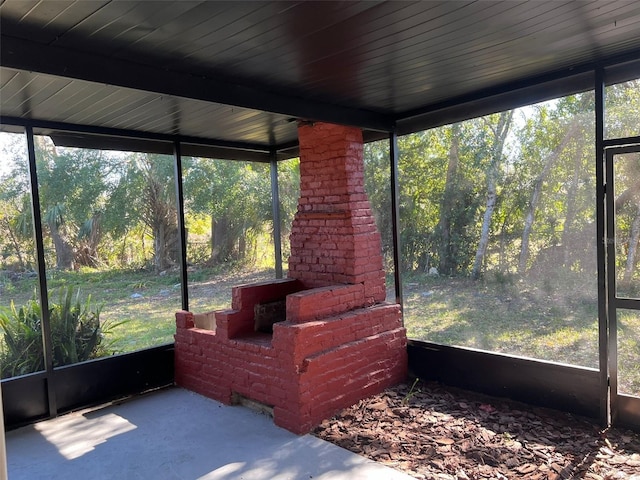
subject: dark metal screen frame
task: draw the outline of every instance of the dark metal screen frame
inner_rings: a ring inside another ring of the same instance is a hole
[[[587,415],[596,417],[599,410],[603,423],[608,423],[609,379],[609,350],[612,344],[610,333],[615,325],[615,319],[607,309],[608,302],[615,308],[629,308],[629,299],[608,298],[611,286],[608,277],[611,273],[604,262],[604,251],[609,246],[604,227],[606,190],[611,191],[604,182],[605,148],[607,152],[639,142],[640,137],[604,140],[604,88],[608,70],[595,69],[596,114],[596,175],[599,180],[596,188],[598,218],[603,227],[598,227],[598,261],[603,263],[598,275],[600,327],[600,370],[550,364],[539,361],[414,341],[409,342],[410,365],[413,371],[461,386],[487,390],[496,395],[522,394],[525,401],[572,410],[572,401],[580,400],[578,410]],[[3,381],[3,396],[12,400],[5,411],[14,412],[13,425],[24,423],[48,415],[53,416],[71,405],[56,404],[55,381],[57,377],[77,380],[82,390],[82,381],[97,380],[96,371],[110,387],[96,386],[102,393],[100,398],[109,398],[109,392],[126,395],[173,383],[172,344],[87,364],[83,363],[55,369],[49,364],[46,371]],[[277,161],[282,158],[277,147],[270,151],[261,146],[241,144],[230,142],[213,142],[177,136],[161,135],[41,121],[0,117],[0,122],[23,127],[30,142],[29,157],[32,186],[33,210],[36,240],[42,242],[41,215],[37,190],[33,137],[33,128],[55,128],[69,132],[77,131],[98,135],[122,136],[123,140],[145,139],[172,148],[176,159],[176,169],[180,169],[180,156],[193,146],[238,149],[247,155],[246,160],[271,162],[272,193],[277,187]],[[396,301],[402,304],[402,289],[400,265],[400,240],[397,131],[395,126],[389,135],[392,206]],[[616,394],[614,405],[616,412],[614,420],[634,424],[634,418],[640,418],[640,407],[636,407],[636,398]],[[154,381],[139,375],[128,382],[126,391],[119,388],[124,374],[136,374],[137,362],[143,362]],[[38,252],[41,297],[47,305],[47,296],[43,249],[41,244]],[[22,396],[35,387],[39,397],[28,409],[12,403],[25,401]],[[183,289],[186,285],[186,240],[183,236],[182,261]],[[77,395],[80,403],[70,402],[77,406],[84,402],[94,402],[100,399],[92,394]],[[276,213],[277,199],[274,198],[274,234],[281,228]],[[176,192],[182,201],[181,181],[176,174]],[[184,227],[184,205],[178,206],[180,221]],[[522,368],[526,369],[536,378],[524,378]],[[183,291],[183,307],[188,307],[188,300]],[[466,380],[454,377],[463,373]],[[510,381],[519,385],[514,391]],[[384,127],[391,125],[385,117]],[[491,378],[486,378],[486,372],[492,372]],[[447,108],[465,107],[458,104]],[[570,385],[562,379],[572,379]],[[112,364],[115,368],[111,371],[107,366]]]
[[[395,294],[395,300],[403,309],[403,294],[401,274],[401,251],[400,228],[399,194],[399,164],[398,135],[394,130],[389,136],[390,177],[391,210],[392,228],[393,255]]]
[[[599,371],[600,387],[600,412],[599,417],[601,425],[605,428],[609,423],[610,399],[608,361],[609,356],[608,349],[608,321],[606,272],[605,251],[605,200],[604,163],[603,143],[604,139],[604,118],[605,90],[604,71],[600,69],[595,72],[594,92],[595,96],[595,147],[596,155],[595,162],[596,184],[596,238],[601,240],[597,241],[596,250],[597,276],[598,320]]]
[[[174,144],[174,176],[176,196],[177,220],[179,233],[178,237],[180,256],[181,300],[182,310],[189,311],[188,286],[187,255],[187,237],[185,223],[182,165],[181,146],[177,140]]]
[[[640,311],[640,299],[633,299],[618,296],[616,286],[616,268],[615,179],[614,168],[616,155],[631,153],[640,153],[640,143],[630,144],[628,138],[611,140],[607,142],[612,146],[604,150],[605,158],[606,215],[606,239],[607,300],[608,334],[608,364],[609,386],[610,420],[612,425],[630,425],[636,427],[640,427],[640,397],[622,394],[618,390],[618,322],[617,313],[618,309],[623,309]]]
[[[37,171],[33,127],[25,126],[25,133],[27,144],[27,148],[31,195],[32,217],[36,250],[36,260],[38,272],[39,297],[41,312],[41,332],[42,338],[48,408],[49,413],[57,411],[57,405],[53,382],[51,380],[54,371],[53,360],[53,352],[48,293],[46,274],[45,253],[43,237],[40,198]]]
[[[270,164],[270,176],[271,186],[272,206],[273,228],[274,253],[275,261],[275,277],[280,280],[283,276],[282,248],[281,237],[281,228],[282,230],[280,211],[279,189],[277,156],[275,150],[272,154],[272,158]]]

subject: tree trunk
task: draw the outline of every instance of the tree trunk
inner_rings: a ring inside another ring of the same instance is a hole
[[[614,204],[615,213],[619,213],[624,206],[627,202],[632,201],[633,197],[640,191],[640,177],[637,182],[636,182],[626,189],[615,199]]]
[[[525,218],[523,232],[521,242],[521,248],[518,265],[518,273],[522,274],[525,270],[529,252],[529,244],[530,236],[535,217],[535,213],[541,192],[544,179],[543,175],[541,174],[536,181],[534,185],[534,189],[530,200],[528,209]]]
[[[451,126],[451,144],[449,153],[445,187],[440,209],[440,216],[439,223],[437,228],[440,234],[440,241],[438,250],[439,262],[438,269],[441,273],[449,275],[455,273],[456,267],[456,262],[453,256],[451,240],[451,214],[454,206],[457,186],[457,175],[459,160],[459,146],[460,124],[456,123]]]
[[[493,173],[487,183],[487,198],[485,210],[483,217],[480,239],[477,250],[471,275],[472,279],[478,279],[482,270],[482,266],[489,240],[490,225],[497,198],[495,176]]]
[[[25,269],[26,265],[22,255],[20,246],[8,220],[4,215],[1,223],[4,229],[8,234],[10,238],[10,241],[15,251],[18,258],[19,266],[21,270]]]
[[[178,237],[179,235],[177,225],[174,221],[173,223],[169,224],[166,230],[165,245],[165,249],[167,264],[171,266],[179,262],[180,256]]]
[[[563,266],[567,267],[569,264],[571,248],[571,240],[573,229],[573,225],[577,212],[577,202],[576,202],[578,186],[581,170],[581,163],[583,151],[583,147],[581,143],[578,148],[578,151],[574,159],[574,166],[573,173],[567,193],[566,214],[561,241],[561,243],[563,250]]]
[[[120,264],[123,265],[128,265],[131,263],[132,257],[128,255],[127,254],[128,237],[129,231],[125,229],[125,232],[122,238],[122,246],[120,254]]]
[[[231,230],[231,220],[225,216],[218,218],[212,219],[212,248],[211,263],[216,264],[221,263],[230,259],[234,250],[234,236]]]
[[[623,280],[623,284],[628,285],[631,283],[634,271],[635,271],[636,260],[638,245],[640,238],[640,202],[638,202],[636,214],[631,226],[629,237],[627,257]]]
[[[162,271],[172,266],[177,260],[177,218],[175,202],[166,178],[157,169],[157,165],[153,163],[152,159],[147,158],[143,163],[146,183],[145,188],[145,206],[143,214],[144,223],[151,229],[154,241],[154,264],[156,271]]]
[[[97,211],[90,220],[90,232],[85,236],[75,255],[75,264],[92,267],[97,267],[99,263],[97,250],[102,236],[101,228],[102,214]]]
[[[499,258],[499,268],[501,273],[505,273],[508,267],[507,264],[506,253],[507,237],[506,230],[507,226],[507,222],[509,218],[509,215],[506,215],[501,225],[499,239],[500,237]]]
[[[171,221],[171,217],[165,217],[160,219],[153,228],[154,246],[154,260],[156,271],[163,271],[173,266],[178,260],[177,256],[178,252],[177,245],[177,241],[178,235],[177,226]]]
[[[72,245],[66,240],[60,232],[57,224],[53,223],[49,225],[51,236],[53,241],[56,254],[56,268],[63,270],[71,270],[74,266],[74,253]]]
[[[238,239],[238,260],[244,260],[247,256],[247,243],[246,230]]]
[[[472,279],[479,279],[488,244],[492,216],[495,209],[497,198],[496,184],[499,165],[503,153],[504,145],[511,123],[513,112],[510,111],[501,113],[494,131],[494,138],[490,161],[487,171],[487,197],[480,238],[471,274]]]
[[[154,261],[155,267],[157,271],[161,271],[165,270],[166,266],[165,237],[165,226],[161,221],[158,224],[154,226],[153,232],[154,244]]]
[[[212,265],[216,263],[217,259],[216,239],[217,228],[216,227],[216,219],[212,215],[211,219],[210,236],[210,242],[211,252],[209,258],[208,263],[213,264]]]
[[[92,266],[96,267],[98,262],[98,257],[97,250],[99,245],[102,238],[102,214],[98,212],[93,215],[92,220],[91,233],[90,231],[88,246],[91,257],[91,262]]]
[[[529,205],[525,218],[521,244],[521,248],[518,265],[518,272],[522,275],[525,271],[529,253],[529,245],[531,232],[535,217],[536,210],[540,199],[544,182],[561,154],[573,137],[576,130],[577,125],[573,124],[567,131],[559,145],[551,152],[546,159],[542,170],[534,182],[534,186]]]

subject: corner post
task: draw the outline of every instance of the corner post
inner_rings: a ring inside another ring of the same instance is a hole
[[[606,262],[607,250],[606,242],[607,238],[607,232],[605,227],[607,220],[606,207],[605,203],[607,192],[607,188],[605,176],[604,133],[604,71],[600,68],[595,71],[595,117],[596,183],[596,225],[598,242],[597,243],[597,265],[599,345],[600,406],[600,419],[602,426],[608,426],[610,420],[609,416],[610,408],[610,381],[609,358],[610,354],[609,339],[609,327],[607,268]]]
[[[391,212],[392,222],[393,255],[394,269],[395,297],[396,303],[400,305],[402,311],[403,305],[403,297],[401,277],[401,258],[400,227],[399,200],[399,186],[398,182],[399,172],[399,158],[397,136],[395,128],[389,135],[390,167]]]
[[[46,377],[49,417],[57,415],[57,402],[53,379],[54,374],[53,357],[53,352],[46,273],[46,267],[44,249],[41,210],[37,172],[33,128],[30,124],[25,129],[27,144],[31,196],[32,216],[36,249],[36,258],[38,271],[39,295],[41,310],[41,330],[43,345],[43,352]]]
[[[179,141],[174,141],[174,173],[176,192],[176,203],[178,222],[178,236],[180,260],[181,286],[181,290],[182,310],[189,311],[188,286],[186,232],[184,217],[184,203],[183,186],[182,167],[181,146]]]
[[[279,190],[278,175],[277,156],[275,150],[270,153],[271,158],[270,163],[271,187],[272,205],[273,227],[274,254],[275,256],[275,275],[277,279],[283,278],[282,254],[281,237],[281,224],[280,211]]]

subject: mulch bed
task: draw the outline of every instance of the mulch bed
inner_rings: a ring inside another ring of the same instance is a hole
[[[505,479],[544,480],[575,479],[605,480],[616,479],[640,480],[640,434],[618,429],[601,430],[595,423],[572,415],[463,391],[433,383],[418,383],[414,385],[399,385],[373,397],[361,401],[320,425],[313,432],[316,436],[420,479],[454,480]]]

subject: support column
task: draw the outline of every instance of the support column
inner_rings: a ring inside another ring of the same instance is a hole
[[[393,250],[394,276],[396,301],[403,309],[403,298],[401,274],[401,256],[399,206],[399,185],[398,181],[399,171],[399,158],[397,138],[397,134],[394,130],[389,137],[390,165],[390,173],[391,205]]]
[[[181,272],[181,292],[182,308],[185,312],[189,310],[188,291],[188,286],[186,236],[186,231],[184,217],[184,203],[183,188],[182,169],[181,146],[179,142],[175,140],[174,145],[174,172],[176,192],[176,201],[178,228],[178,236]]]
[[[280,207],[279,194],[278,171],[276,155],[275,151],[271,153],[270,167],[271,181],[272,205],[273,227],[274,255],[275,257],[275,275],[277,279],[283,278],[282,258],[281,235],[281,228]]]
[[[55,416],[57,412],[57,404],[55,390],[52,379],[54,374],[53,367],[53,352],[46,275],[46,267],[44,254],[43,235],[41,219],[41,211],[37,173],[34,140],[33,127],[29,125],[25,129],[27,145],[31,193],[32,214],[39,284],[39,295],[41,311],[41,331],[43,343],[43,352],[46,376],[49,416]]]
[[[609,415],[610,388],[609,381],[609,327],[607,295],[606,249],[605,214],[604,130],[604,85],[603,70],[596,70],[595,81],[595,121],[596,177],[597,181],[596,186],[597,247],[597,267],[599,335],[600,401],[600,421],[603,427],[608,425],[610,420]]]

